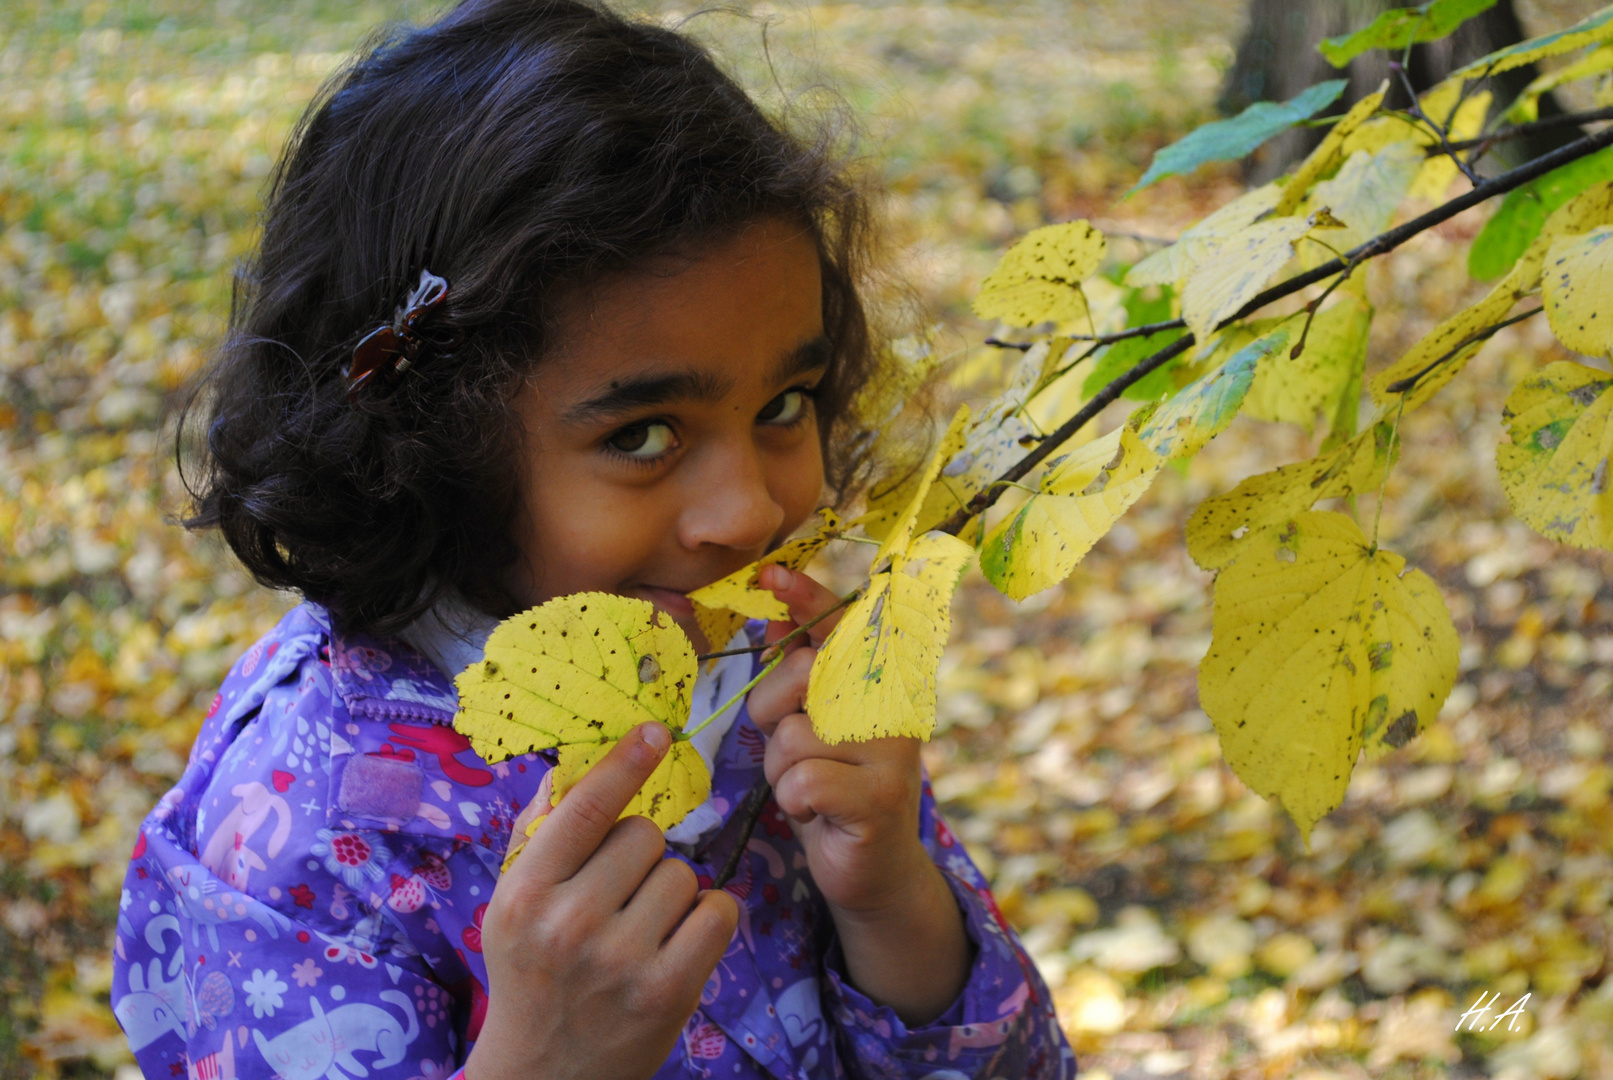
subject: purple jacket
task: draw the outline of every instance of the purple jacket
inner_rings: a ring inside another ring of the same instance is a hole
[[[488,766],[450,725],[457,701],[451,680],[402,641],[334,634],[324,609],[304,603],[236,662],[205,720],[183,776],[143,823],[121,895],[112,1005],[147,1078],[450,1080],[479,1032],[487,1002],[481,926],[514,819],[552,763],[543,753]],[[978,954],[963,993],[935,1023],[914,1030],[860,993],[842,975],[833,926],[790,825],[770,804],[728,889],[740,902],[740,925],[658,1080],[674,1078],[1066,1078],[1075,1075],[1075,1059],[1056,1022],[1048,990],[998,911],[982,877],[938,815],[926,784],[921,815],[922,839],[955,893]],[[742,713],[719,747],[713,781],[714,806],[725,819],[761,774],[764,738]],[[736,840],[725,826],[692,851],[677,851],[707,884]]]

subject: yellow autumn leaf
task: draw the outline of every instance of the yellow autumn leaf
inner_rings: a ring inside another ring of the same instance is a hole
[[[1136,436],[1126,425],[1083,446],[1050,466],[1036,493],[986,536],[981,553],[981,569],[989,581],[1007,596],[1019,600],[1063,581],[1092,547],[1150,486],[1164,461]]]
[[[1196,267],[1212,257],[1222,245],[1271,211],[1281,197],[1282,185],[1273,182],[1245,193],[1186,229],[1173,244],[1151,254],[1131,267],[1126,276],[1127,285],[1138,288],[1148,285],[1180,285]]]
[[[1214,571],[1227,566],[1246,549],[1246,541],[1311,508],[1317,501],[1375,489],[1380,483],[1396,451],[1392,421],[1380,417],[1351,440],[1314,457],[1247,478],[1230,491],[1203,501],[1190,517],[1185,530],[1188,553],[1201,568]]]
[[[1287,345],[1288,330],[1280,329],[1243,347],[1221,365],[1207,372],[1165,402],[1141,421],[1139,437],[1155,454],[1166,460],[1190,457],[1228,426],[1235,417],[1252,383],[1258,365],[1262,359]]]
[[[1312,217],[1281,217],[1256,222],[1224,242],[1213,256],[1197,266],[1188,277],[1182,293],[1182,318],[1198,340],[1207,341],[1220,322],[1236,313],[1243,305],[1260,292],[1294,255],[1295,245],[1314,228],[1323,227],[1325,223]]]
[[[767,565],[779,565],[791,570],[802,570],[840,533],[842,526],[839,516],[830,508],[820,508],[815,525],[810,532],[789,541],[746,567],[688,594],[695,607],[696,618],[711,650],[722,650],[747,619],[782,620],[788,618],[788,607],[770,591],[756,587],[757,573]]]
[[[879,429],[895,418],[935,372],[943,357],[932,340],[936,327],[927,335],[904,337],[893,342],[888,346],[873,376],[867,379],[849,404],[848,412],[859,426],[870,430]]]
[[[1089,321],[1087,303],[1080,283],[1098,270],[1107,244],[1102,234],[1084,220],[1036,228],[1014,244],[984,281],[974,301],[974,310],[981,318],[998,320],[1016,327],[1033,327],[1049,321],[1064,329],[1086,329]]]
[[[1585,355],[1603,357],[1613,350],[1613,308],[1609,308],[1609,300],[1613,298],[1613,247],[1607,243],[1613,236],[1613,226],[1603,225],[1579,236],[1559,238],[1552,243],[1547,254],[1542,285],[1546,314],[1554,334],[1568,348]]]
[[[1342,802],[1356,758],[1365,746],[1376,752],[1403,746],[1437,714],[1456,679],[1460,642],[1436,585],[1397,555],[1371,545],[1351,517],[1333,512],[1305,512],[1259,537],[1252,548],[1219,574],[1215,583],[1211,646],[1199,668],[1200,702],[1215,725],[1227,763],[1250,789],[1281,803],[1307,840],[1314,824]]]
[[[1296,344],[1304,334],[1304,346],[1298,357],[1292,357],[1288,349],[1273,349],[1260,359],[1243,405],[1243,412],[1258,419],[1294,423],[1313,430],[1318,416],[1332,417],[1342,396],[1365,360],[1368,335],[1373,312],[1369,304],[1349,293],[1316,313],[1307,333],[1305,326],[1307,315],[1302,311],[1285,319],[1270,321],[1285,328]]]
[[[1505,317],[1517,301],[1537,288],[1545,250],[1542,241],[1537,240],[1501,282],[1477,303],[1441,322],[1398,360],[1372,377],[1368,384],[1373,400],[1386,407],[1397,405],[1403,399],[1407,411],[1423,404],[1454,378],[1489,339],[1489,331]],[[1406,388],[1407,379],[1416,381]]]
[[[1570,27],[1511,45],[1473,61],[1453,73],[1451,77],[1479,78],[1497,74],[1546,58],[1587,46],[1613,40],[1613,7],[1606,7],[1588,16]]]
[[[1289,177],[1282,190],[1282,195],[1272,212],[1272,218],[1283,218],[1294,214],[1316,181],[1332,172],[1342,157],[1342,149],[1351,134],[1375,115],[1381,107],[1389,83],[1385,79],[1379,89],[1356,102],[1328,131],[1319,145],[1306,157]]]
[[[1557,361],[1525,379],[1509,395],[1502,415],[1511,441],[1497,447],[1497,470],[1515,515],[1551,540],[1583,548],[1613,548],[1613,494],[1609,494],[1609,456],[1613,449],[1613,395],[1606,393],[1613,384],[1607,372],[1569,361]]]
[[[456,676],[460,704],[453,724],[483,759],[492,763],[537,750],[560,748],[563,771],[555,776],[555,798],[609,747],[639,724],[657,721],[679,734],[688,720],[696,671],[695,653],[687,637],[670,618],[646,601],[593,591],[560,597],[502,621],[488,639],[483,658]],[[710,777],[699,759],[675,748],[646,783],[634,805],[664,829],[674,824],[708,796]]]
[[[974,550],[966,542],[941,532],[929,532],[895,546],[888,541],[880,556],[890,554],[889,568],[873,574],[865,592],[842,616],[813,663],[804,707],[819,737],[829,744],[894,736],[929,738],[935,723],[937,670],[951,628],[950,598]]]
[[[1346,227],[1326,236],[1328,247],[1314,242],[1298,245],[1301,262],[1308,268],[1335,258],[1333,250],[1347,251],[1364,243],[1387,229],[1397,209],[1427,161],[1426,152],[1415,141],[1392,142],[1375,152],[1357,151],[1349,154],[1335,175],[1318,183],[1305,201],[1307,212],[1326,206]]]

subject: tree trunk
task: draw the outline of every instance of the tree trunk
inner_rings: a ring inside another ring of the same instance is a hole
[[[1250,0],[1248,25],[1226,77],[1218,107],[1230,115],[1259,100],[1287,100],[1313,84],[1345,74],[1350,81],[1342,100],[1329,113],[1337,113],[1376,89],[1389,74],[1387,53],[1377,50],[1358,56],[1343,73],[1331,67],[1316,49],[1321,39],[1361,29],[1385,9],[1404,6],[1388,0]],[[1503,0],[1463,25],[1448,38],[1412,47],[1407,73],[1418,93],[1435,85],[1463,64],[1525,38],[1511,0]],[[1278,136],[1245,161],[1245,180],[1260,184],[1281,174],[1321,140],[1322,129],[1299,127]],[[1485,160],[1495,169],[1532,158],[1580,137],[1581,129],[1566,126],[1497,146]],[[1492,110],[1505,109],[1522,89],[1540,73],[1532,63],[1492,77],[1483,84],[1493,95]],[[1542,119],[1564,111],[1550,92],[1540,99],[1539,114]],[[1385,102],[1392,108],[1404,108],[1409,100],[1396,79]]]

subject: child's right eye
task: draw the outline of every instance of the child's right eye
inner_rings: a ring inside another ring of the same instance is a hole
[[[608,439],[607,444],[613,451],[634,459],[649,460],[659,456],[674,446],[674,436],[670,425],[662,421],[648,421],[622,429]]]

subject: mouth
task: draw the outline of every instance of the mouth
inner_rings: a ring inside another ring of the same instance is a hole
[[[658,586],[639,584],[630,587],[626,591],[648,601],[677,619],[691,619],[694,615],[694,605],[684,591]]]

